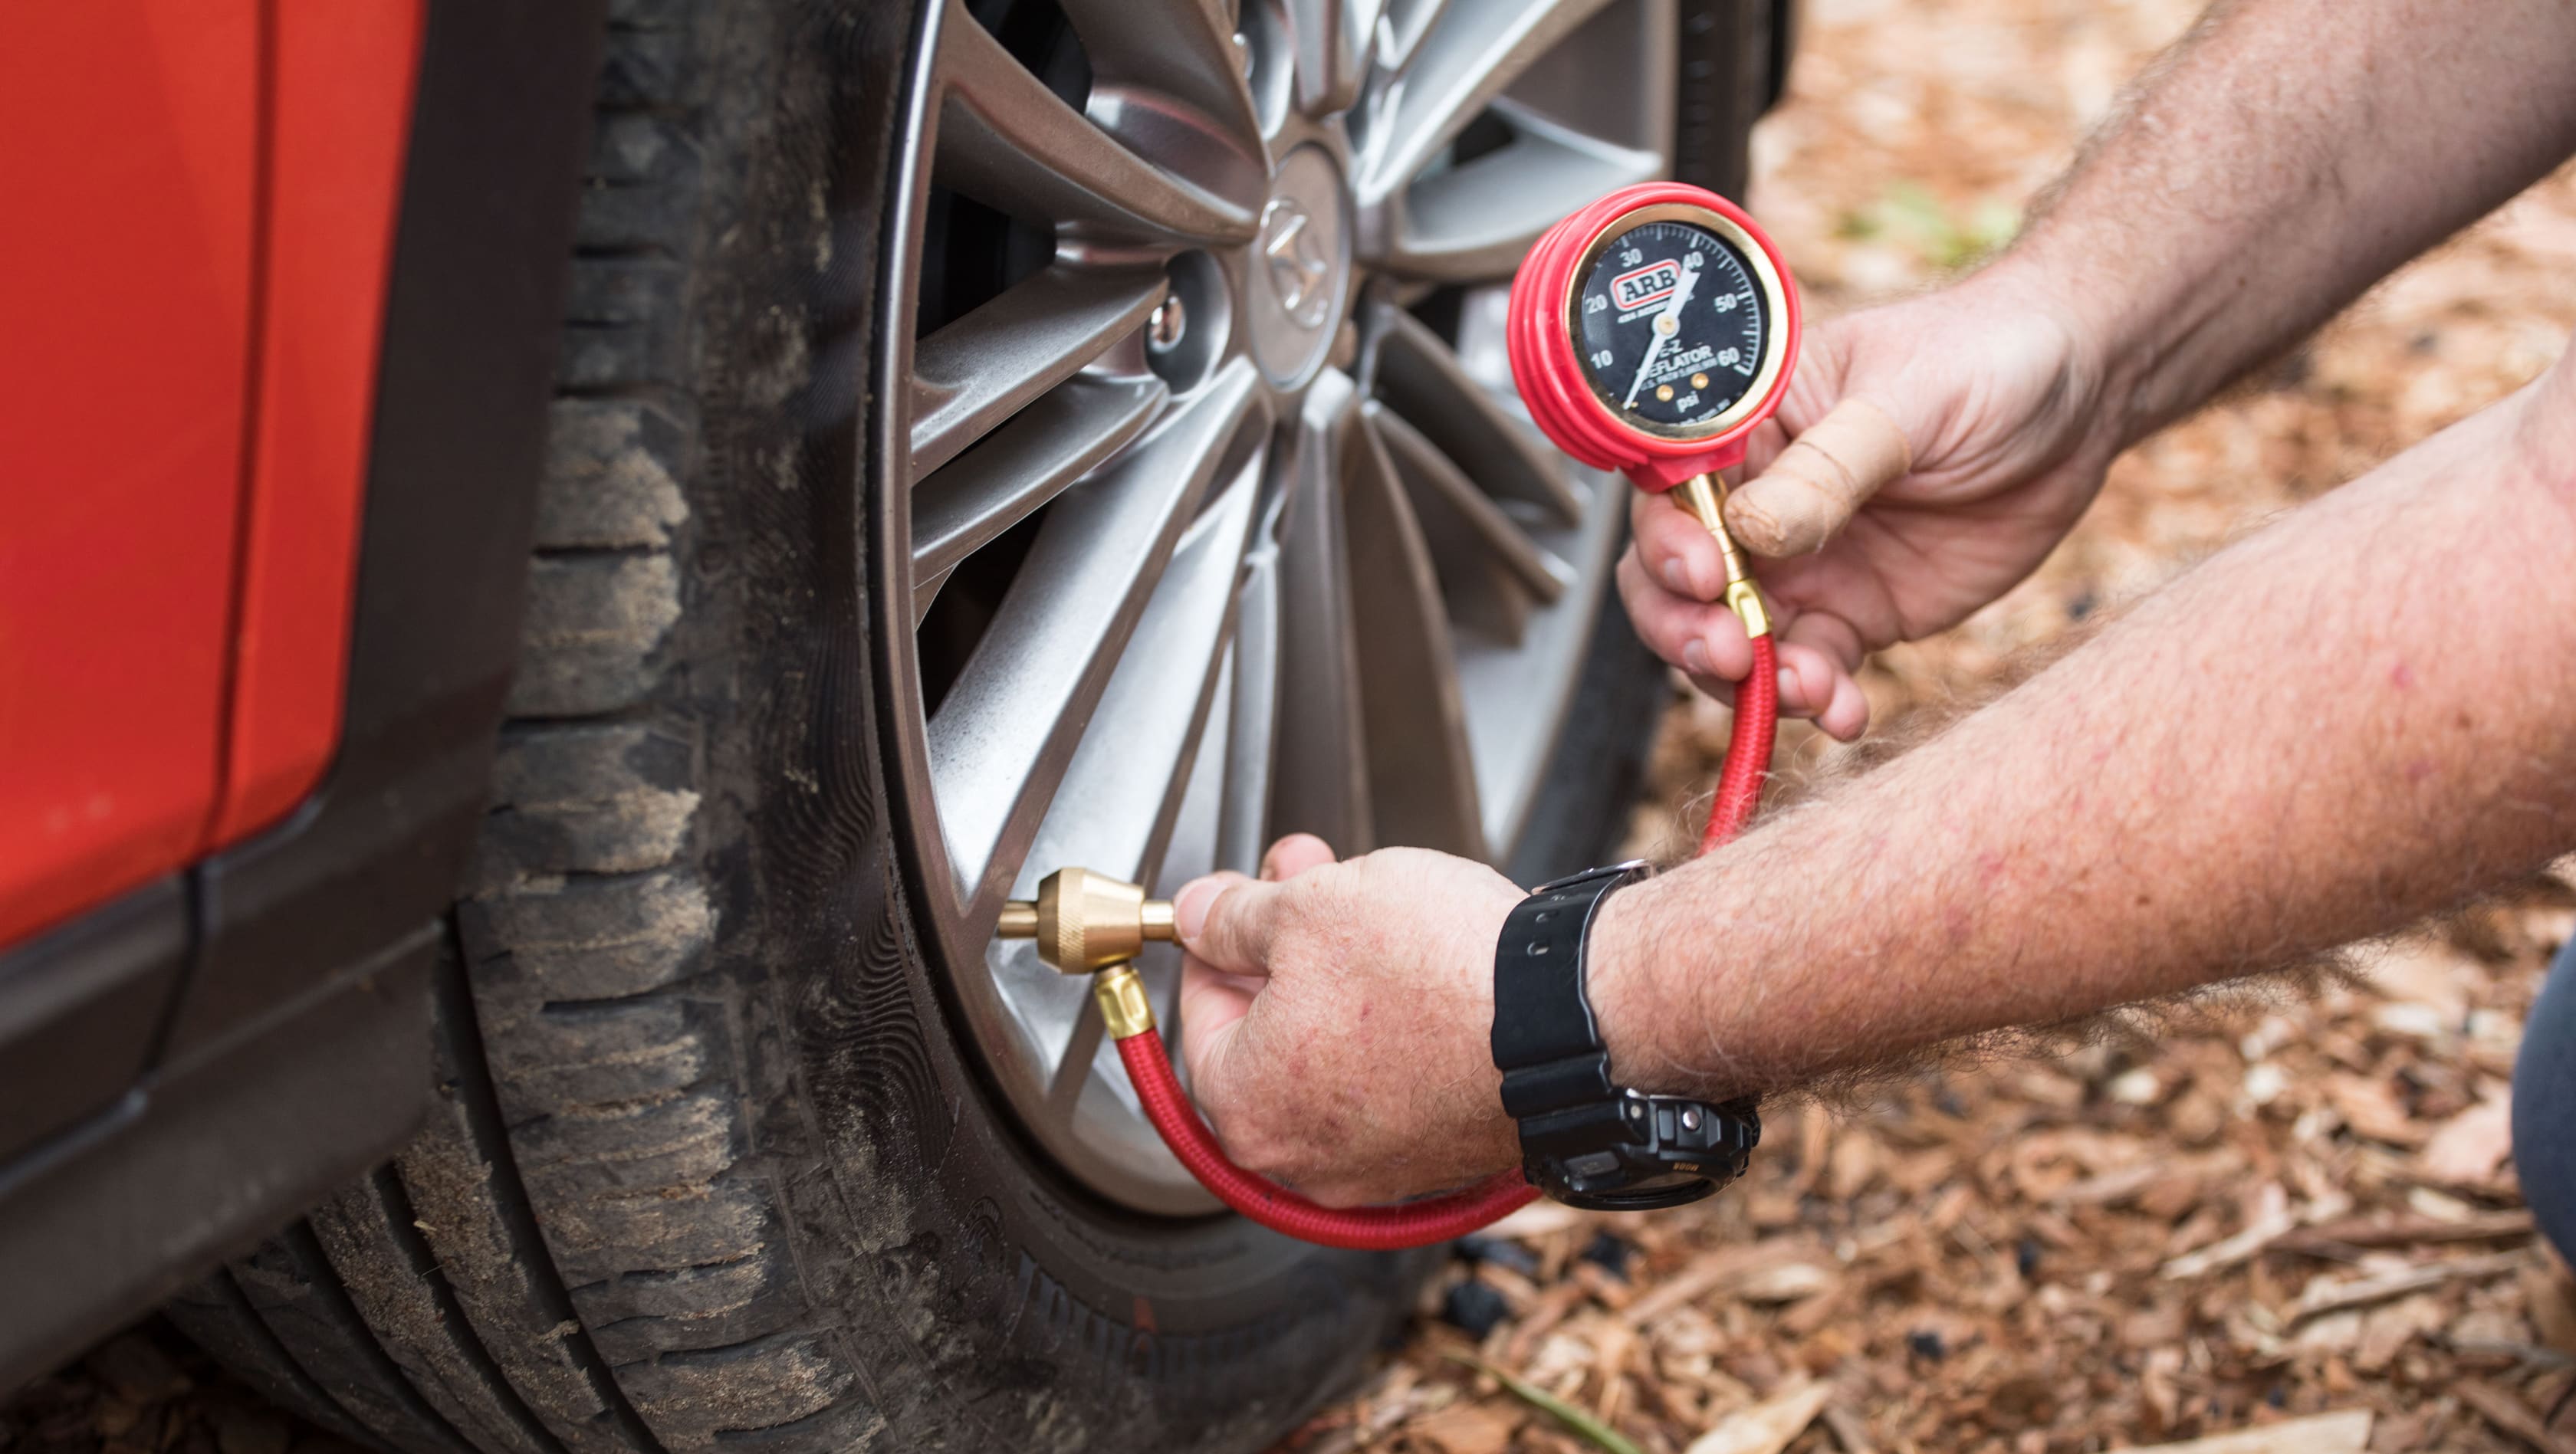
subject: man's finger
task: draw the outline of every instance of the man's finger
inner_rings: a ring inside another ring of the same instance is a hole
[[[1707,602],[1721,599],[1726,584],[1720,548],[1704,526],[1681,507],[1671,495],[1635,491],[1631,511],[1632,548],[1648,578],[1675,596]]]
[[[1179,993],[1179,1015],[1188,1032],[1180,1037],[1181,1054],[1194,1092],[1203,1101],[1214,1098],[1222,1066],[1257,993],[1258,982],[1219,972],[1193,957],[1185,957]]]
[[[1811,612],[1795,615],[1783,634],[1778,653],[1785,676],[1794,673],[1799,684],[1793,691],[1784,681],[1782,709],[1810,719],[1830,736],[1845,742],[1855,740],[1868,724],[1868,701],[1854,676],[1864,655],[1859,639],[1846,621],[1829,613]]]
[[[1274,842],[1264,854],[1260,867],[1260,879],[1274,882],[1285,881],[1317,867],[1326,866],[1336,861],[1333,851],[1321,838],[1309,833],[1293,833]]]
[[[1819,728],[1837,740],[1846,743],[1857,740],[1868,725],[1869,705],[1866,695],[1855,678],[1843,674],[1837,678],[1831,702],[1813,718]]]
[[[1813,717],[1830,702],[1839,673],[1834,663],[1821,651],[1789,641],[1780,641],[1776,647],[1779,670],[1781,674],[1781,707],[1784,712],[1801,717]]]
[[[1239,975],[1266,975],[1271,921],[1284,886],[1247,878],[1237,873],[1219,873],[1187,884],[1175,899],[1175,927],[1185,952],[1213,970]]]
[[[1670,664],[1696,675],[1733,680],[1742,678],[1751,668],[1751,648],[1740,619],[1724,606],[1694,601],[1654,587],[1647,580],[1634,550],[1624,555],[1616,571],[1616,582],[1634,629],[1650,650]]]
[[[1882,410],[1860,397],[1845,398],[1786,447],[1763,474],[1730,494],[1723,508],[1728,525],[1745,547],[1765,557],[1784,557],[1818,550],[1873,493],[1903,476],[1911,466],[1911,450],[1901,429]]]

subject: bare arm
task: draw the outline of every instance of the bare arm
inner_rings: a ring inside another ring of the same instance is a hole
[[[2125,444],[2195,407],[2235,376],[2303,336],[2393,268],[2545,175],[2576,145],[2576,8],[2557,0],[2364,0],[2226,0],[2138,82],[2125,109],[2094,141],[1998,268],[2013,286],[2046,286],[2083,320],[2111,380],[2105,394],[2121,411]]]
[[[1930,744],[1698,862],[1611,898],[1594,939],[1591,986],[1620,1078],[1641,1088],[1721,1093],[1779,1088],[1991,1027],[2054,1022],[2275,965],[2401,924],[2576,847],[2576,363],[2204,563],[2028,684]],[[2383,0],[2247,0],[2222,9],[2167,64],[2012,254],[1963,286],[1823,329],[1780,417],[1799,431],[1844,399],[1872,400],[1908,438],[1914,464],[1822,552],[1778,562],[1765,576],[1786,621],[1784,699],[1847,735],[1865,713],[1847,675],[1868,648],[1944,627],[2022,578],[2082,511],[2117,445],[2193,404],[2411,254],[2540,174],[2576,136],[2576,7],[2559,0],[2498,0],[2472,8]],[[1179,902],[1193,1088],[1238,1159],[1338,1202],[1381,1200],[1456,1184],[1516,1159],[1487,1046],[1494,935],[1518,893],[1490,869],[1402,849],[1337,864],[1308,839],[1274,849],[1268,883],[1202,879]],[[1621,588],[1646,640],[1714,684],[1741,675],[1742,628],[1709,600],[1715,553],[1668,511],[1643,510]]]
[[[1908,756],[1702,860],[1613,898],[1601,926],[1599,994],[1622,1074],[1719,1091],[1779,1087],[1981,1029],[2050,1022],[2240,974],[2404,924],[2576,847],[2576,366],[2564,362],[2546,379],[2207,561],[2023,687]]]
[[[2396,264],[2503,200],[2576,147],[2576,7],[2559,0],[2495,0],[2474,6],[2401,0],[2244,0],[2219,7],[2140,82],[2019,242],[1996,264],[1953,288],[1817,328],[1778,418],[1787,435],[1757,437],[1753,463],[1763,472],[1729,499],[1727,517],[1753,551],[1781,622],[1784,706],[1849,739],[1866,723],[1866,700],[1853,676],[1866,652],[1952,626],[2028,574],[2088,507],[2114,454],[2307,331]],[[1716,600],[1722,576],[1715,549],[1697,525],[1659,504],[1640,504],[1620,589],[1640,634],[1658,654],[1721,694],[1751,666],[1743,629]],[[1849,448],[1893,430],[1905,447]]]
[[[2404,923],[2576,848],[2576,361],[2537,384],[2207,561],[2022,687],[1910,755],[1757,829],[1733,846],[1608,899],[1588,959],[1591,992],[1619,1079],[1645,1089],[1718,1095],[1781,1089],[1983,1029],[2058,1021],[2269,967]],[[1517,1159],[1487,1044],[1495,935],[1520,892],[1484,866],[1419,850],[1389,850],[1340,863],[1311,838],[1277,845],[1260,884],[1220,875],[1183,891],[1177,919],[1191,958],[1182,994],[1194,1090],[1238,1160],[1336,1203],[1379,1201],[1461,1183]]]

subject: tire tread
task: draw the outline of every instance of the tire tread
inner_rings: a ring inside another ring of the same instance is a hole
[[[718,208],[706,157],[705,58],[727,54],[724,9],[686,0],[614,0],[576,242],[517,678],[495,766],[493,794],[438,987],[440,1096],[427,1129],[393,1164],[244,1257],[173,1316],[294,1405],[343,1436],[413,1454],[487,1448],[517,1454],[648,1454],[736,1442],[785,1451],[840,1449],[881,1425],[782,1252],[780,1215],[746,1134],[738,1035],[743,987],[709,965],[720,912],[702,863],[702,749],[671,641],[685,627],[699,418],[687,324],[692,276]]]

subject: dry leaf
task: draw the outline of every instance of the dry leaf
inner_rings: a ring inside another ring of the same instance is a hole
[[[2361,1344],[2364,1328],[2364,1315],[2357,1309],[2344,1309],[2308,1319],[2290,1340],[2288,1345],[2305,1354],[2350,1354]]]
[[[2561,1352],[2576,1356],[2576,1281],[2555,1257],[2548,1257],[2543,1264],[2526,1268],[2521,1279],[2532,1324],[2544,1344]]]
[[[2199,1251],[2169,1260],[2160,1270],[2160,1276],[2169,1279],[2188,1279],[2241,1262],[2255,1255],[2273,1240],[2289,1232],[2297,1223],[2296,1215],[2284,1206],[2265,1215],[2234,1235]]]
[[[1735,1293],[1749,1301],[1763,1303],[1793,1302],[1814,1296],[1832,1288],[1838,1279],[1832,1271],[1810,1263],[1790,1262],[1755,1269],[1734,1286]]]
[[[2508,1390],[2483,1380],[2473,1378],[2460,1381],[2453,1390],[2462,1401],[2499,1429],[2512,1435],[2542,1454],[2576,1454],[2576,1438],[2559,1435],[2547,1426],[2540,1415]]]
[[[1503,1454],[1525,1417],[1520,1410],[1490,1403],[1458,1403],[1410,1422],[1403,1431],[1407,1436],[1436,1445],[1443,1454]]]
[[[2288,1316],[2294,1321],[2328,1311],[2366,1305],[2454,1280],[2492,1276],[2517,1270],[2529,1263],[2522,1252],[2505,1252],[2418,1265],[2391,1272],[2348,1277],[2321,1276],[2306,1284]]]
[[[1829,1154],[1829,1168],[1826,1178],[1826,1194],[1836,1201],[1849,1201],[1858,1195],[1878,1173],[1879,1157],[1876,1145],[1866,1131],[1856,1127],[1844,1127],[1834,1139]]]
[[[2414,1244],[2514,1239],[2531,1234],[2535,1226],[2529,1211],[2517,1211],[2477,1214],[2457,1220],[2418,1215],[2389,1218],[2352,1218],[2321,1222],[2277,1239],[2273,1246],[2276,1250],[2305,1252],[2314,1255],[2342,1255],[2346,1249],[2407,1246]]]
[[[2458,952],[2446,946],[2417,940],[2390,945],[2361,968],[2371,987],[2392,1001],[2423,1005],[2455,1027],[2466,1014],[2467,1000],[2463,988],[2463,961]],[[2474,975],[2476,966],[2468,964],[2467,973]]]
[[[2360,1454],[2367,1448],[2374,1417],[2368,1409],[2353,1409],[2312,1416],[2204,1438],[2134,1450],[2131,1454]]]
[[[1751,1408],[1734,1413],[1690,1443],[1684,1454],[1778,1454],[1813,1421],[1833,1394],[1830,1384],[1801,1381]]]
[[[2347,1074],[2330,1075],[2325,1085],[2328,1097],[2355,1134],[2396,1145],[2411,1146],[2425,1141],[2428,1132],[2408,1114],[2389,1086],[2383,1081]]]
[[[2450,1184],[2483,1184],[2493,1177],[2511,1152],[2510,1101],[2505,1097],[2484,1100],[2444,1122],[2425,1143],[2417,1160],[2427,1178]]]
[[[2420,938],[2388,945],[2362,967],[2362,976],[2375,990],[2399,1004],[2420,1004],[2454,1025],[2468,1013],[2468,995],[2463,987],[2477,973],[2476,962],[2467,962],[2448,944],[2433,944]]]
[[[1770,1265],[1779,1254],[1768,1246],[1728,1247],[1701,1256],[1680,1272],[1637,1299],[1624,1312],[1633,1326],[1649,1327],[1666,1314]]]
[[[2353,1353],[2353,1366],[2357,1372],[2374,1375],[2384,1372],[2403,1348],[2417,1337],[2443,1328],[2447,1316],[2443,1300],[2430,1294],[2416,1294],[2371,1310],[2364,1318],[2359,1342]]]
[[[1843,1402],[1828,1402],[1819,1415],[1827,1425],[1844,1454],[1875,1454],[1874,1446],[1868,1435],[1865,1422]]]

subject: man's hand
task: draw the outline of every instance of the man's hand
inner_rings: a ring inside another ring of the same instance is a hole
[[[1727,515],[1749,547],[1806,551],[1756,568],[1778,620],[1782,708],[1850,741],[1866,726],[1867,704],[1854,677],[1865,652],[1947,628],[2006,591],[2035,568],[2095,497],[2117,446],[2116,411],[2103,408],[2102,372],[2070,311],[2048,307],[2037,282],[2001,267],[1940,293],[1819,326],[1781,408],[1752,441],[1753,478],[1727,500]],[[1722,698],[1751,668],[1751,649],[1740,622],[1721,603],[1725,581],[1719,550],[1699,524],[1669,501],[1640,492],[1632,507],[1633,543],[1618,570],[1619,587],[1635,627],[1652,650]],[[1809,487],[1783,473],[1763,476],[1787,442],[1849,399],[1872,406],[1902,432],[1913,463],[1899,478],[1857,481],[1871,497],[1846,528],[1826,539],[1780,538],[1781,506]]]
[[[1758,573],[1781,610],[1782,707],[1848,740],[1864,727],[1868,707],[1851,674],[1865,651],[1953,625],[2027,575],[2090,502],[2116,449],[2195,408],[2228,381],[2309,331],[2393,267],[2546,174],[2576,146],[2576,88],[2566,82],[2576,43],[2576,6],[2550,0],[2500,0],[2463,28],[2439,5],[2353,5],[2341,0],[2243,0],[2213,7],[2122,108],[2003,258],[1957,287],[1818,327],[1775,424],[1758,433],[1750,463],[1756,474],[1842,400],[1865,400],[1905,435],[1913,467],[1877,493],[1843,532],[1824,544],[1764,537],[1787,516],[1765,508],[1760,477],[1729,501],[1727,515],[1755,551],[1788,556]],[[1640,499],[1620,587],[1641,634],[1659,654],[1719,694],[1750,670],[1750,643],[1723,607],[1720,559],[1694,523],[1663,501]],[[2471,118],[2458,125],[2421,125],[2423,117]]]
[[[1389,849],[1337,864],[1321,840],[1296,834],[1270,848],[1259,881],[1224,873],[1186,885],[1176,899],[1176,922],[1187,954],[1181,992],[1182,1047],[1192,1091],[1234,1161],[1332,1207],[1382,1203],[1465,1185],[1519,1161],[1515,1127],[1502,1113],[1490,1046],[1493,953],[1504,919],[1524,894],[1484,865],[1425,850]]]

